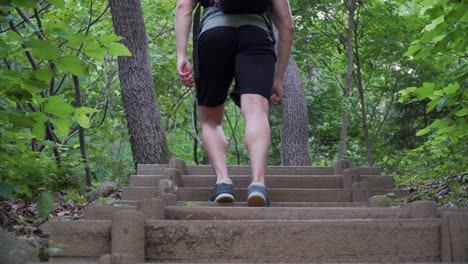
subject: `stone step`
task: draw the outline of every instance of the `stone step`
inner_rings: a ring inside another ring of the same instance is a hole
[[[316,189],[320,188],[331,189],[336,189],[343,188],[343,177],[330,175],[326,176],[306,175],[267,175],[265,178],[267,188],[311,188]],[[216,184],[216,179],[214,175],[187,175],[182,177],[182,183],[184,187],[212,187]],[[371,188],[377,189],[384,188],[394,188],[394,181],[393,177],[387,176],[362,176],[360,181],[368,181]],[[250,176],[233,175],[229,177],[233,180],[235,187],[243,188],[247,188],[252,181]]]
[[[123,187],[122,190],[122,195],[121,193],[122,200],[134,200],[139,201],[145,199],[149,199],[157,196],[159,192],[159,188],[155,187]]]
[[[304,189],[282,188],[269,188],[268,193],[270,201],[275,202],[353,202],[353,194],[352,190],[342,189]],[[183,187],[177,190],[177,196],[179,201],[207,201],[212,193],[213,188],[205,188]],[[393,193],[397,197],[402,197],[408,194],[403,190],[395,190],[381,189],[379,190],[371,190],[369,195],[384,195],[388,193]],[[246,201],[247,197],[247,188],[236,188],[235,191],[236,192],[235,197],[236,201]]]
[[[440,250],[441,224],[440,219],[381,219],[347,220],[245,220],[185,221],[149,220],[145,221],[145,251],[147,261],[160,262],[218,263],[227,262],[277,263],[286,262],[290,263],[333,262],[386,262],[390,263],[407,262],[440,262],[441,248]],[[47,228],[51,241],[63,249],[53,257],[58,260],[78,258],[96,261],[99,256],[110,253],[111,245],[111,221],[101,220],[81,220],[77,221],[50,221]]]
[[[53,263],[58,264],[101,264],[99,263],[94,261],[90,262],[84,262],[77,260],[75,261],[71,259],[57,262],[55,259]],[[393,264],[458,264],[464,264],[461,262],[396,262]],[[296,262],[295,263],[287,262],[288,263],[282,262],[270,262],[273,264],[320,264],[324,262],[311,262],[303,263],[305,262],[300,263]],[[349,263],[339,263],[342,264],[388,264],[388,262],[356,263],[351,263],[347,262]],[[230,263],[208,262],[197,262],[197,264],[214,264],[212,263],[221,264],[232,264],[232,262]],[[139,262],[133,264],[144,264],[142,263],[149,264],[160,264],[160,262]],[[166,264],[186,264],[188,263],[178,262],[166,262]],[[235,262],[238,264],[259,264],[255,262],[241,262],[243,263]],[[27,264],[44,264],[44,262],[27,262]]]
[[[324,219],[388,219],[413,218],[411,212],[411,208],[311,208],[309,207],[285,208],[278,207],[274,208],[260,208],[238,207],[192,207],[166,206],[165,211],[166,219],[179,220],[301,220]]]
[[[301,166],[268,166],[266,172],[269,175],[334,175],[333,167],[323,167]],[[165,170],[169,165],[147,164],[137,164],[137,175],[163,175]],[[212,166],[208,165],[189,165],[185,167],[188,175],[213,175],[214,173]],[[235,165],[230,165],[227,172],[231,175],[250,175],[250,166],[244,165],[239,166]],[[383,171],[379,168],[371,167],[353,167],[361,170],[361,175],[380,175]]]
[[[272,207],[368,207],[369,205],[368,203],[348,202],[271,202],[270,205]],[[176,206],[199,207],[248,207],[246,202],[222,203],[218,203],[202,201],[179,201]]]
[[[159,181],[167,178],[163,175],[132,175],[130,178],[130,187],[156,187],[159,185]]]
[[[247,262],[262,263],[295,262],[299,263],[322,262],[432,262],[440,261],[441,251],[440,247],[441,225],[439,219],[405,219],[377,220],[297,220],[293,221],[271,220],[265,220],[229,221],[225,220],[207,221],[162,221],[152,220],[146,221],[146,260],[157,262],[188,262],[192,263]]]
[[[270,201],[279,202],[353,202],[352,190],[334,189],[308,189],[272,188],[267,190]],[[208,201],[209,198],[214,188],[202,188],[184,187],[177,190],[177,198],[181,201]],[[235,201],[246,201],[247,197],[247,188],[235,188]]]
[[[114,212],[125,210],[137,210],[137,206],[135,205],[121,206],[111,206],[91,205],[93,206],[88,206],[85,210],[84,215],[84,219],[87,220],[104,220],[111,219],[112,216]]]
[[[167,164],[137,164],[136,170],[136,174],[139,175],[164,175],[164,171],[170,166]]]

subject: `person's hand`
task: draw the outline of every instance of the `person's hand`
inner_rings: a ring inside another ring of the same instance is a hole
[[[179,77],[181,81],[184,86],[190,88],[194,86],[194,79],[191,65],[187,58],[188,57],[179,57],[177,63],[177,69]]]
[[[273,105],[277,104],[282,99],[283,95],[283,88],[282,81],[275,81],[273,84],[272,91],[272,95],[270,99],[270,104]]]

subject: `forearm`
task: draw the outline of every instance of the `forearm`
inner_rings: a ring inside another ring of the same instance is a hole
[[[177,5],[175,19],[175,33],[176,39],[177,57],[187,57],[187,49],[192,19],[192,12],[194,5],[194,1],[190,0],[179,0]]]
[[[289,4],[287,0],[273,0],[273,11],[272,18],[274,23],[278,30],[277,56],[277,60],[275,77],[275,81],[282,82],[284,74],[289,58],[293,41],[294,33],[295,29],[293,24],[292,17]]]
[[[291,32],[279,32],[278,36],[277,53],[277,59],[275,75],[275,81],[282,81],[284,76],[284,75],[288,62],[291,51],[293,40],[293,33]]]

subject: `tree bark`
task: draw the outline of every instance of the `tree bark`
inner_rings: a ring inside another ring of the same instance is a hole
[[[368,127],[366,107],[365,101],[363,84],[362,77],[362,72],[360,60],[359,49],[359,44],[358,33],[355,29],[355,62],[357,69],[357,86],[359,93],[361,105],[362,127],[364,136],[364,140],[366,147],[367,160],[369,166],[373,166],[372,151],[372,142],[370,141]],[[356,24],[356,28],[358,27],[359,15],[357,15]]]
[[[130,0],[126,1],[114,0],[109,1],[115,33],[120,36],[124,37],[123,43],[132,53],[132,57],[119,57],[118,60],[122,97],[127,116],[128,126],[130,135],[133,157],[135,162],[141,164],[159,164],[168,163],[170,158],[170,154],[164,132],[161,115],[156,100],[150,62],[149,58],[146,31],[144,23],[142,8],[140,0]]]
[[[345,109],[342,118],[342,125],[340,137],[339,155],[339,159],[344,159],[344,155],[346,148],[346,141],[348,121],[348,112],[350,107],[349,102],[349,98],[353,76],[353,38],[354,18],[357,2],[357,0],[348,0],[348,9],[349,13],[347,33],[347,57],[348,61],[347,66],[347,73],[345,85],[343,89],[343,93],[345,105]]]
[[[283,165],[288,166],[310,166],[311,163],[310,158],[308,118],[308,113],[302,80],[299,70],[292,56],[291,56],[288,62],[283,83],[284,88],[283,95],[283,107],[282,130],[281,135],[282,155]]]
[[[84,165],[85,169],[86,181],[86,185],[87,187],[91,187],[92,181],[92,175],[90,167],[85,138],[85,134],[84,129],[83,127],[79,126],[78,130],[79,136],[80,149],[82,157],[82,161]],[[75,90],[75,104],[76,108],[78,108],[82,106],[81,94],[81,90],[79,80],[77,76],[73,75],[72,79],[73,79]]]

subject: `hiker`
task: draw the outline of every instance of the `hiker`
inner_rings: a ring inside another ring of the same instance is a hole
[[[210,200],[214,202],[233,202],[235,193],[232,181],[229,177],[226,164],[227,142],[222,126],[225,103],[232,80],[235,79],[235,85],[230,96],[240,108],[246,122],[245,139],[250,159],[252,182],[248,189],[247,206],[270,206],[265,185],[265,173],[270,137],[270,128],[268,120],[269,106],[278,103],[282,97],[282,83],[285,70],[289,57],[293,39],[294,29],[288,0],[211,0],[205,7],[198,37],[198,61],[195,74],[187,56],[187,48],[193,12],[198,0],[178,0],[175,23],[175,28],[177,47],[177,68],[180,79],[184,86],[191,87],[196,86],[197,102],[201,120],[203,145],[217,178],[216,185]],[[263,14],[240,14],[235,12],[228,14],[220,2],[225,2],[241,9],[246,2],[254,3],[259,2],[268,2],[270,6]],[[278,28],[277,53],[275,54],[275,39],[272,28],[271,22]]]

